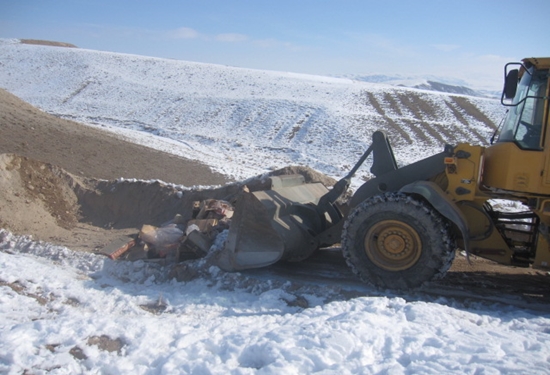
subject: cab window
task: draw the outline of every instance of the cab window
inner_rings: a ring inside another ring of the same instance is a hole
[[[547,87],[548,79],[548,71],[535,71],[532,66],[528,72],[524,73],[519,83],[516,95],[513,102],[514,106],[510,107],[501,132],[497,142],[515,142],[520,148],[530,150],[541,150],[541,139],[545,99],[544,98]]]

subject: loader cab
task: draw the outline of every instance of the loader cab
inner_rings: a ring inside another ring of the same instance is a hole
[[[528,62],[525,65],[521,64],[519,69],[514,69],[508,70],[508,67],[513,66],[518,63],[507,64],[506,67],[505,85],[501,99],[502,104],[509,107],[508,111],[498,138],[497,142],[514,142],[520,148],[524,150],[541,150],[543,138],[543,125],[545,108],[547,101],[546,95],[548,84],[548,70],[537,70],[535,66]]]
[[[549,76],[550,58],[528,58],[519,63],[510,63],[505,66],[505,83],[501,99],[501,103],[509,108],[495,143],[485,150],[484,159],[483,185],[489,189],[509,191],[515,194],[523,194],[528,193],[550,195],[550,137],[548,133],[548,116]]]

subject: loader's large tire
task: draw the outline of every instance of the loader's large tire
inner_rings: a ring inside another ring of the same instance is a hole
[[[444,276],[454,259],[456,247],[454,239],[450,233],[448,221],[423,200],[399,193],[388,193],[369,198],[356,207],[349,215],[342,234],[342,250],[348,264],[354,272],[364,281],[379,287],[402,290],[419,287],[426,282]]]

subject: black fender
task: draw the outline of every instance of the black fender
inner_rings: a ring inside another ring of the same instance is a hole
[[[469,256],[469,240],[470,236],[466,218],[462,212],[458,207],[445,193],[438,185],[430,181],[416,181],[402,187],[399,191],[408,194],[416,194],[421,196],[436,210],[443,216],[455,224],[461,232],[463,239],[466,252]]]
[[[357,190],[351,199],[349,205],[352,209],[365,200],[375,195],[387,192],[395,192],[407,185],[419,181],[427,180],[445,171],[445,166],[444,159],[450,155],[450,150],[445,150],[444,152],[433,155],[427,158],[395,170],[389,171],[366,182],[361,186]]]

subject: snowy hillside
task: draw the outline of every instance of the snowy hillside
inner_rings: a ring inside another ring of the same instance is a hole
[[[306,165],[337,178],[342,176],[368,147],[372,133],[378,129],[388,132],[399,165],[403,165],[443,150],[444,144],[463,142],[485,144],[505,112],[496,100],[428,92],[335,78],[253,70],[147,57],[86,50],[19,44],[17,40],[0,40],[0,86],[32,104],[52,114],[90,124],[106,126],[130,136],[136,141],[204,162],[221,172],[239,179],[246,178],[271,168],[278,168],[288,165]],[[364,168],[357,175],[368,176],[368,168]],[[159,136],[163,139],[151,136],[143,138],[143,134]]]

